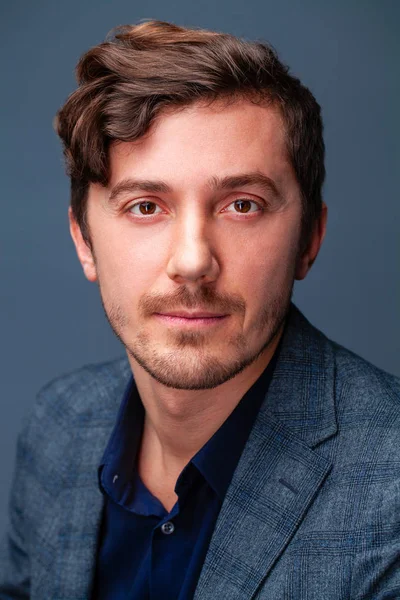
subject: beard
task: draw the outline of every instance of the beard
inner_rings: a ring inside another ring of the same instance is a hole
[[[261,338],[257,347],[251,348],[248,343],[248,334],[238,333],[225,336],[219,344],[219,349],[212,345],[212,338],[214,334],[200,331],[172,330],[165,331],[166,341],[156,340],[146,327],[146,322],[154,313],[177,309],[199,309],[232,315],[245,315],[246,305],[242,298],[236,295],[227,295],[217,294],[211,287],[203,287],[191,293],[184,284],[175,293],[168,296],[148,295],[142,297],[139,303],[139,312],[143,325],[138,327],[132,340],[130,337],[132,328],[128,314],[124,311],[119,303],[105,301],[99,280],[100,294],[105,314],[113,331],[125,347],[128,354],[156,381],[167,387],[183,390],[202,390],[214,388],[233,378],[259,358],[274,342],[286,319],[290,306],[294,283],[293,277],[291,283],[268,301],[249,333],[262,332]]]

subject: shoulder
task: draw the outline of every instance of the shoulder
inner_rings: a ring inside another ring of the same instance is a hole
[[[59,468],[71,455],[75,456],[80,449],[87,448],[88,440],[92,448],[96,446],[112,429],[123,394],[130,379],[131,373],[128,359],[122,358],[104,363],[87,365],[77,370],[53,379],[39,391],[30,411],[24,420],[18,437],[17,454],[17,468],[23,464],[29,469],[46,462],[54,466],[54,479],[59,481],[63,470]]]
[[[348,397],[352,398],[352,406],[362,405],[366,408],[370,400],[375,406],[377,401],[386,402],[396,410],[400,410],[400,378],[387,372],[330,338],[309,322],[305,316],[293,305],[290,323],[292,331],[290,338],[292,349],[291,365],[293,362],[293,357],[298,360],[304,373],[304,366],[311,366],[309,375],[315,375],[325,379],[328,387],[333,385],[335,393],[335,401],[339,401]]]
[[[363,499],[363,507],[365,520],[375,523],[377,511],[387,524],[393,520],[393,508],[396,503],[396,516],[398,512],[400,483],[400,446],[398,442],[400,431],[400,379],[376,366],[353,352],[334,342],[326,340],[331,347],[334,358],[335,381],[334,389],[337,429],[337,435],[328,440],[327,448],[334,465],[330,479],[330,485],[337,485],[347,502],[356,494]],[[344,511],[350,513],[355,505],[352,499],[349,507],[343,506]],[[355,512],[353,516],[355,520],[361,518],[360,514]]]
[[[353,412],[362,407],[364,411],[372,410],[375,412],[379,406],[386,406],[387,410],[392,410],[395,414],[400,412],[400,378],[379,368],[360,356],[331,340],[326,340],[332,349],[335,362],[335,377],[337,405],[339,409],[346,406],[346,398],[351,400],[349,407]]]
[[[126,356],[107,362],[86,365],[78,369],[53,379],[40,390],[37,396],[34,409],[38,416],[56,414],[61,410],[65,417],[76,418],[88,418],[93,412],[100,414],[118,408],[122,395],[132,373]]]
[[[131,372],[127,358],[123,358],[105,363],[88,365],[52,380],[39,391],[30,411],[24,421],[18,436],[16,458],[10,505],[23,523],[26,535],[32,535],[62,489],[71,486],[94,485],[98,465],[114,423],[123,394],[130,379]]]
[[[335,376],[334,392],[336,411],[337,435],[328,440],[326,447],[327,456],[332,462],[333,468],[328,481],[327,492],[335,499],[330,514],[335,516],[336,521],[343,524],[343,530],[353,530],[358,532],[359,542],[354,545],[365,569],[365,548],[371,549],[373,534],[378,554],[383,546],[390,548],[392,544],[396,544],[396,556],[398,561],[398,519],[400,504],[400,446],[398,441],[400,432],[400,379],[376,366],[335,342],[327,340],[333,351]]]
[[[284,418],[291,423],[295,413],[297,421],[302,418],[302,426],[316,431],[316,439],[321,437],[318,432],[322,426],[333,432],[336,428],[333,421],[346,426],[350,423],[367,424],[368,419],[386,420],[389,425],[388,414],[393,421],[400,417],[400,379],[379,368],[360,356],[331,339],[310,323],[304,315],[293,304],[282,345],[275,387],[278,391],[273,407],[276,414],[291,413]]]

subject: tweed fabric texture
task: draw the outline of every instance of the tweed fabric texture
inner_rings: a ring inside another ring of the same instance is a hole
[[[230,484],[218,518],[195,593],[196,600],[400,600],[400,381],[326,338],[292,305],[273,379]],[[41,391],[19,437],[15,475],[10,498],[9,530],[0,547],[0,599],[65,600],[90,600],[103,499],[97,485],[97,468],[114,424],[122,395],[130,375],[128,360],[123,359],[105,364],[90,366],[56,380]]]

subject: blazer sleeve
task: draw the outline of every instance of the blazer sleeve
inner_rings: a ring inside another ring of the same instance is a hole
[[[400,596],[400,478],[388,485],[382,484],[382,500],[376,514],[374,526],[371,530],[371,543],[361,552],[356,556],[352,571],[350,600],[398,600]]]
[[[30,564],[28,548],[28,525],[26,521],[26,508],[27,496],[25,471],[29,466],[29,456],[26,451],[26,438],[28,437],[29,421],[27,420],[18,437],[16,458],[14,474],[9,501],[9,518],[6,533],[0,544],[0,600],[22,600],[30,598]]]

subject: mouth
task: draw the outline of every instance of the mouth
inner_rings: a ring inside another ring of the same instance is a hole
[[[215,313],[204,311],[196,311],[192,312],[181,310],[177,311],[170,311],[163,313],[155,313],[164,316],[168,316],[180,318],[194,319],[203,318],[219,318],[227,315],[220,313]]]
[[[155,317],[166,324],[190,327],[204,327],[216,325],[227,319],[229,315],[225,314],[206,312],[202,311],[197,312],[177,311],[170,311],[172,312],[160,313],[154,313]]]

